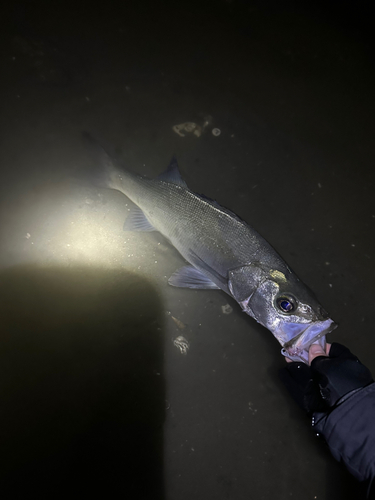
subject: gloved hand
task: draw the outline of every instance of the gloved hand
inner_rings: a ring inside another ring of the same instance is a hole
[[[301,362],[294,362],[290,363],[279,372],[280,377],[293,397],[302,408],[310,414],[317,412],[326,412],[333,408],[340,399],[351,392],[364,387],[373,382],[372,376],[370,372],[349,349],[338,343],[332,343],[328,356],[319,356],[314,359],[309,366]]]

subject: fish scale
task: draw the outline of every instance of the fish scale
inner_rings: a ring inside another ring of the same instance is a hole
[[[127,175],[122,177],[114,188],[122,192],[142,209],[147,218],[156,229],[169,239],[175,248],[189,261],[190,250],[202,258],[207,252],[212,255],[210,265],[223,277],[227,276],[228,269],[250,263],[257,259],[261,251],[265,260],[271,267],[281,267],[286,270],[286,265],[267,241],[258,234],[253,228],[225,209],[186,188],[162,181],[145,179],[140,176],[137,179],[138,189],[133,184],[129,187]]]

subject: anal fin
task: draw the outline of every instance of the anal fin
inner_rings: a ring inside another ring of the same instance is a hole
[[[156,230],[151,224],[146,217],[142,210],[137,206],[136,206],[131,209],[129,214],[127,218],[124,223],[123,228],[124,231],[154,231]]]

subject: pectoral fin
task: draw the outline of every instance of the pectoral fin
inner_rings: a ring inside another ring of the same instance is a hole
[[[169,278],[168,283],[173,286],[179,287],[201,289],[218,289],[219,287],[200,271],[192,266],[185,266],[177,271]]]

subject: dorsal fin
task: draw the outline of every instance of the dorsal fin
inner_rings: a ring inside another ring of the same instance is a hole
[[[156,179],[159,180],[175,184],[185,188],[187,188],[187,186],[185,182],[182,178],[178,168],[178,165],[177,160],[175,156],[173,156],[167,169],[159,175]]]

